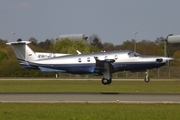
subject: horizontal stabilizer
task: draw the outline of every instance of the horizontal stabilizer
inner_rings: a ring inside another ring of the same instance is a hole
[[[29,41],[20,41],[16,42],[12,42],[7,43],[5,44],[9,45],[22,44],[28,44],[32,42]]]
[[[65,70],[61,70],[50,68],[43,67],[39,67],[40,70],[44,72],[67,72]]]

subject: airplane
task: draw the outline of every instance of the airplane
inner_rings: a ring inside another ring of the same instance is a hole
[[[146,72],[146,76],[144,80],[145,82],[149,82],[150,81],[147,70],[149,69],[158,68],[165,65],[165,64],[170,61],[174,59],[173,58],[162,56],[158,56],[142,55],[131,50],[121,50],[115,51],[99,52],[83,54],[77,50],[78,54],[66,54],[52,53],[48,53],[34,52],[27,44],[32,43],[29,41],[25,41],[19,40],[16,42],[10,42],[5,44],[10,45],[11,45],[12,48],[22,68],[40,70],[44,72],[58,72],[76,74],[93,74],[96,76],[103,75],[102,81],[101,79],[102,84],[107,85],[111,84],[112,80],[112,74],[119,71],[143,72]]]

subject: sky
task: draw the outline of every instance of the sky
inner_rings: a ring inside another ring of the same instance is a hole
[[[108,42],[117,45],[121,44],[127,40],[131,40],[136,38],[137,41],[146,40],[154,41],[158,37],[167,37],[168,34],[180,35],[180,0],[0,0],[0,38],[4,40],[13,41],[13,36],[16,41],[19,37],[23,40],[28,40],[32,37],[36,38],[39,42],[44,41],[51,38],[56,39],[59,35],[72,34],[84,34],[88,37],[94,34],[98,35],[102,43]],[[133,34],[133,32],[138,32],[138,34]],[[14,36],[12,32],[15,32]]]

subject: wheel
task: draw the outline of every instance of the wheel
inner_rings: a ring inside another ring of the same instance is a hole
[[[102,80],[102,84],[107,85],[111,83],[113,81],[110,79],[108,80],[107,78],[103,78]]]
[[[111,84],[112,80],[113,79],[109,79],[108,82],[108,84]]]
[[[108,83],[108,79],[104,78],[102,78],[102,84],[107,85]]]
[[[111,84],[112,80],[113,79],[102,78],[102,84],[106,85]]]
[[[145,77],[144,81],[147,83],[151,80],[150,79],[149,77]]]

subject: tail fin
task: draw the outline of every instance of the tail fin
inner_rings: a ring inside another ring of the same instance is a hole
[[[5,44],[10,45],[11,45],[13,50],[15,53],[18,60],[31,61],[38,60],[38,58],[34,52],[27,44],[31,43],[28,41],[19,41],[17,42],[10,42]]]

